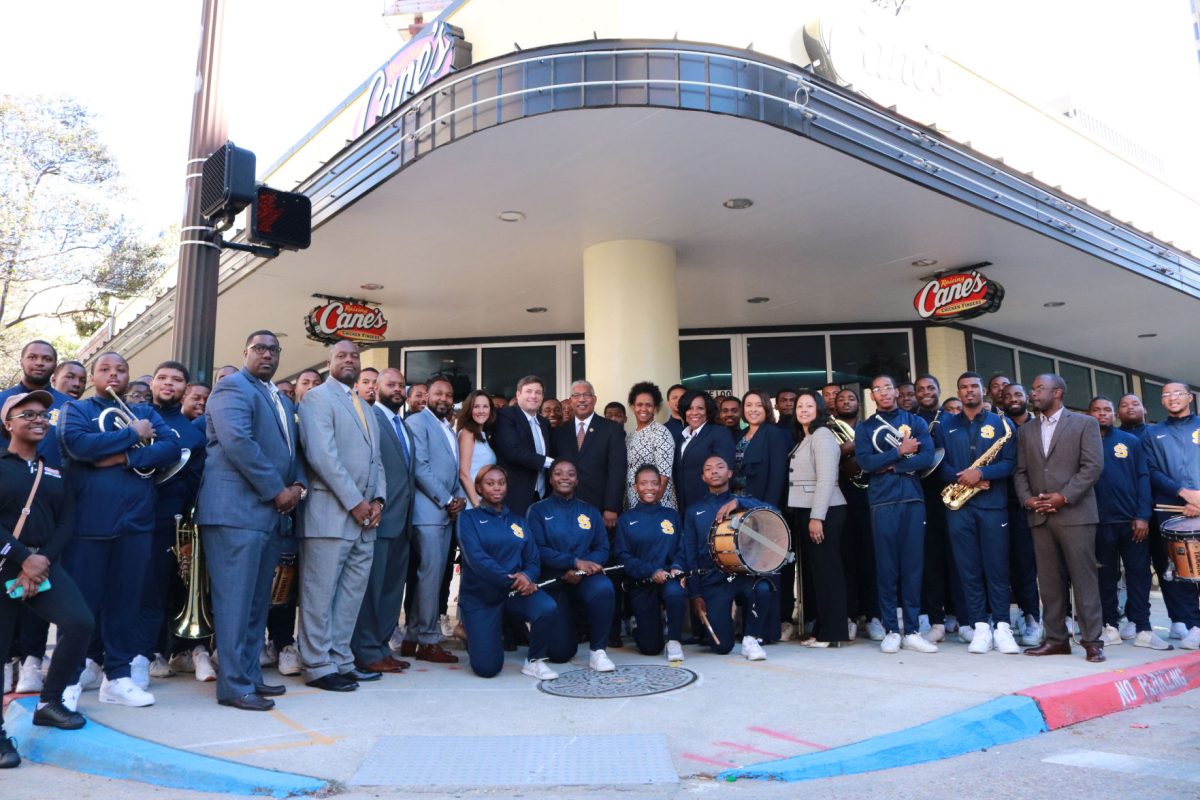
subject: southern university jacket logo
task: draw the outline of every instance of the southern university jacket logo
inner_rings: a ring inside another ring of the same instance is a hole
[[[581,530],[591,530],[591,522],[587,515],[581,513],[577,518],[577,522]]]
[[[1127,458],[1129,453],[1128,448],[1124,443],[1119,443],[1115,445],[1114,444],[1113,453],[1116,458],[1122,459]]]
[[[524,539],[524,532],[522,527],[516,523],[511,524],[511,529],[516,537],[520,539]]]
[[[670,520],[661,520],[661,527],[662,533],[668,535],[672,535],[675,533],[675,529],[673,525]]]

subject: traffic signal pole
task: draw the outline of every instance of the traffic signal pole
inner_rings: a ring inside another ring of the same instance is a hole
[[[185,210],[181,227],[181,237],[175,298],[172,357],[186,365],[191,372],[193,381],[212,382],[213,373],[220,249],[214,239],[212,227],[201,212],[202,167],[207,157],[226,142],[227,126],[220,100],[221,48],[223,32],[223,13],[221,0],[204,0],[185,186]]]

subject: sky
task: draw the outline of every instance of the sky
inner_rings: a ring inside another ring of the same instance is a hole
[[[1200,124],[1200,72],[1189,27],[1188,0],[908,0],[906,12],[930,31],[930,43],[1035,101],[1048,101],[1069,92],[1077,103],[1169,161],[1183,165],[1195,164],[1193,138]],[[30,94],[72,94],[97,113],[97,126],[119,162],[129,194],[128,214],[151,234],[179,222],[201,9],[199,0],[60,0],[4,4],[0,21],[0,92]],[[260,169],[272,163],[365,80],[403,44],[382,20],[383,0],[226,0],[224,101],[232,141],[257,153]]]

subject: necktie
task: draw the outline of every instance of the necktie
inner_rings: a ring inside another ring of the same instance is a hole
[[[581,450],[584,440],[586,434],[586,430],[584,421],[578,421],[577,440],[577,450]]]
[[[270,393],[283,429],[285,438],[290,452],[291,446],[290,434],[287,422],[287,414],[282,404],[278,390],[272,384],[270,387]]]
[[[409,449],[403,429],[403,424],[399,416],[397,415],[393,417],[394,426],[401,445],[402,455],[406,466],[410,466],[410,454]]]
[[[530,420],[535,447],[535,451],[540,455],[545,455],[545,448],[537,418],[535,417]],[[545,484],[545,473],[544,469],[539,469],[536,481],[535,488],[536,493],[539,498],[542,496]]]
[[[364,432],[369,435],[369,430],[360,399],[356,392],[351,390],[350,394],[357,415],[362,425]]]

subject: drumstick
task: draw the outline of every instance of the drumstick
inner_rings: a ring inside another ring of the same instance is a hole
[[[561,579],[561,575],[560,577],[537,583],[536,586],[540,589],[558,583]],[[623,569],[625,565],[614,565],[609,567],[603,568],[602,572],[606,573],[617,570]],[[575,570],[574,574],[578,576],[584,576],[588,574],[581,570]],[[517,596],[517,591],[512,589],[507,596],[512,597]]]
[[[1171,513],[1184,513],[1186,508],[1184,505],[1163,505],[1161,504],[1153,506],[1155,511]]]
[[[706,628],[715,645],[720,646],[721,644],[711,625],[705,610],[698,610],[698,616]]]

